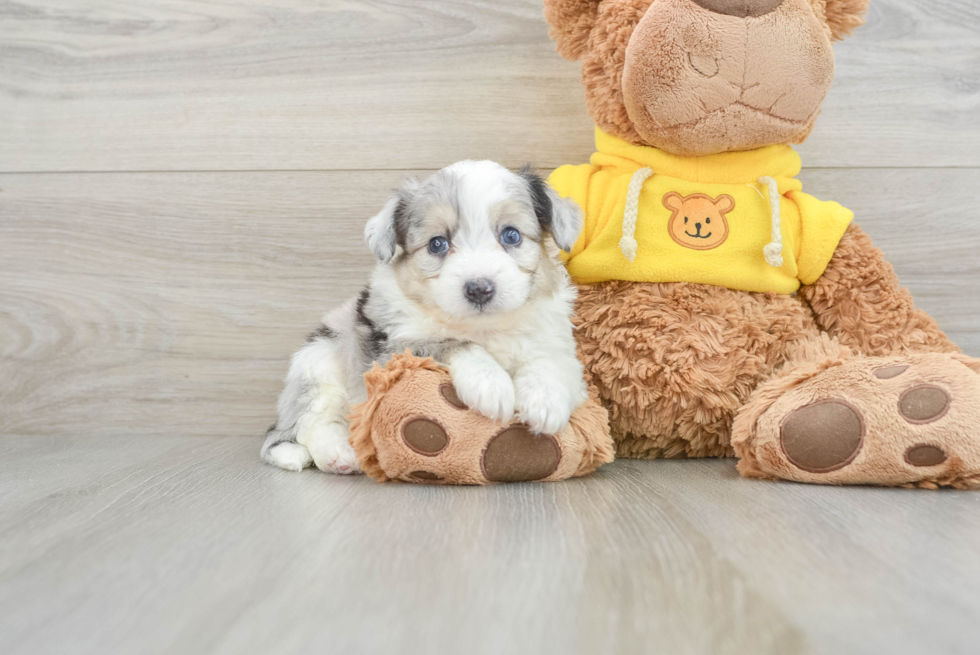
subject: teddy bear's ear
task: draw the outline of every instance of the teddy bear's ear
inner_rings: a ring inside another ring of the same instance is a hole
[[[837,41],[851,35],[854,30],[865,23],[865,16],[870,0],[824,0],[825,6],[825,17],[833,39]]]
[[[550,26],[549,35],[556,43],[558,52],[567,59],[574,60],[580,58],[586,48],[589,35],[596,22],[599,4],[602,0],[544,0],[544,15]]]

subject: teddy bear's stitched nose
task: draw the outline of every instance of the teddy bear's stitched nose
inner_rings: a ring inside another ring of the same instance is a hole
[[[761,16],[776,10],[785,0],[691,0],[700,6],[710,11],[721,14],[744,18]]]

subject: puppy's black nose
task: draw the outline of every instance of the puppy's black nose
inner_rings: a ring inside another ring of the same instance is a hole
[[[464,294],[471,303],[478,305],[483,305],[487,303],[492,299],[495,292],[495,286],[491,280],[484,278],[467,281],[464,286]]]

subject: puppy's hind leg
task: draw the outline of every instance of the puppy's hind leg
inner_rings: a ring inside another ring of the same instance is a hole
[[[311,465],[312,458],[306,446],[296,442],[298,422],[308,405],[309,385],[295,365],[295,356],[287,378],[285,387],[278,400],[278,419],[267,432],[265,441],[260,452],[262,460],[267,463],[290,471],[299,471]]]
[[[261,452],[262,459],[267,463],[290,471],[300,471],[312,464],[312,457],[306,447],[289,439],[288,435],[279,430],[278,423],[271,427],[267,433]]]
[[[354,452],[348,442],[349,434],[347,420],[349,405],[344,379],[344,365],[336,344],[330,339],[316,339],[305,346],[293,356],[285,387],[278,404],[279,421],[270,431],[262,450],[263,461],[292,470],[300,470],[313,463],[323,471],[342,474],[356,473],[360,471]]]

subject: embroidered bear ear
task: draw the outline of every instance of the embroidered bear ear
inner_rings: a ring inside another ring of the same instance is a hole
[[[678,192],[670,192],[665,194],[662,201],[665,207],[673,211],[678,211],[683,207],[684,199]]]
[[[732,211],[735,206],[735,201],[732,196],[725,194],[720,196],[715,200],[713,201],[716,208],[722,215]]]
[[[549,35],[551,39],[555,41],[558,52],[568,60],[578,60],[586,50],[589,36],[596,23],[599,5],[602,0],[544,0],[544,15],[550,26]]]

